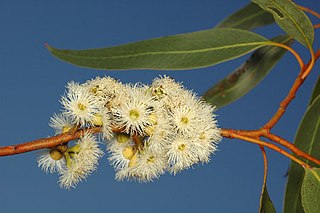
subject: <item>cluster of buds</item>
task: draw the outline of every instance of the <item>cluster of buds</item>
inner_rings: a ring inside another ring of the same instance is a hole
[[[59,183],[61,187],[66,188],[74,187],[97,168],[98,160],[103,156],[104,152],[100,150],[98,139],[104,140],[107,148],[109,162],[115,169],[117,180],[132,179],[144,182],[152,181],[167,171],[175,174],[196,164],[209,162],[211,154],[217,150],[217,144],[221,139],[220,132],[216,124],[214,108],[196,96],[193,92],[186,89],[169,77],[165,76],[154,79],[151,85],[137,84],[124,84],[110,77],[96,78],[81,84],[71,82],[66,86],[67,90],[60,100],[63,107],[62,112],[53,116],[50,121],[50,126],[55,129],[56,134],[76,131],[83,128],[102,127],[98,137],[88,131],[76,143],[69,142],[42,152],[38,159],[38,165],[47,172],[56,172],[60,174]]]

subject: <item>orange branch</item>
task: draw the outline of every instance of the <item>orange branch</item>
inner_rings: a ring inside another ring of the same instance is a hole
[[[253,138],[245,136],[238,134],[233,131],[225,130],[227,129],[223,129],[221,130],[221,134],[223,137],[230,138],[235,138],[247,141],[251,143],[253,143],[257,144],[261,146],[267,147],[276,151],[289,158],[294,161],[300,165],[304,168],[311,168],[309,165],[297,158],[291,154],[287,152],[279,147],[273,144],[269,143]]]
[[[88,128],[79,130],[73,133],[69,133],[69,132],[54,136],[47,138],[43,138],[24,143],[15,145],[6,146],[4,147],[0,147],[0,156],[5,156],[18,154],[32,151],[47,148],[51,148],[69,141],[77,139],[83,136],[86,131],[88,131],[92,133],[97,133],[101,131],[101,127],[91,127],[93,128]]]
[[[261,134],[265,137],[287,148],[291,150],[292,152],[298,156],[302,157],[318,165],[320,165],[320,160],[317,159],[307,153],[304,152],[298,148],[293,144],[278,136],[270,133],[266,134]]]
[[[299,5],[298,7],[303,11],[307,12],[313,15],[318,18],[320,18],[320,14],[306,7],[302,6]]]
[[[295,154],[300,157],[302,157],[318,165],[320,165],[320,161],[309,154],[301,150],[293,144],[286,140],[276,135],[269,132],[264,129],[256,130],[241,130],[225,129],[221,129],[228,132],[232,132],[238,135],[247,136],[245,137],[255,138],[264,137],[287,148]]]
[[[277,123],[285,112],[286,109],[291,102],[295,97],[296,93],[305,80],[299,77],[301,76],[298,76],[295,81],[288,94],[282,102],[281,102],[279,107],[277,111],[273,116],[273,117],[262,127],[268,131]]]
[[[314,58],[314,60],[310,60],[310,61],[301,71],[295,81],[288,94],[282,102],[281,102],[279,107],[277,111],[274,115],[263,127],[263,129],[265,129],[268,131],[277,123],[285,112],[286,109],[293,99],[294,99],[297,92],[300,87],[303,83],[308,73],[306,75],[305,70],[307,70],[307,69],[311,71],[312,66],[313,66],[315,61],[320,57],[320,49],[315,53]]]
[[[138,134],[133,134],[132,137],[132,139],[136,145],[136,146],[138,149],[143,147],[143,144]]]

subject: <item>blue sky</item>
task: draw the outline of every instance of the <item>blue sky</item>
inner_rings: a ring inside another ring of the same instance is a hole
[[[0,0],[0,70],[1,74],[0,93],[0,111],[1,115],[0,130],[0,146],[25,142],[55,134],[48,124],[49,118],[61,109],[59,101],[67,81],[83,82],[96,76],[109,75],[124,82],[137,82],[150,83],[156,76],[166,74],[179,81],[183,81],[185,86],[201,95],[216,82],[240,65],[248,56],[208,68],[184,71],[103,71],[76,67],[58,60],[49,54],[44,45],[45,41],[58,48],[81,49],[110,46],[167,35],[189,32],[211,28],[232,12],[247,4],[246,0],[229,1],[223,0],[212,1],[208,0],[194,1],[173,0],[151,1],[144,0],[130,1],[97,0],[93,1],[36,1]],[[101,159],[99,169],[75,189],[69,191],[58,188],[58,175],[46,174],[37,167],[35,152],[0,158],[0,208],[2,212],[102,212],[257,212],[263,174],[263,160],[258,146],[237,140],[223,139],[219,146],[219,150],[213,157],[209,164],[196,166],[177,175],[164,175],[159,180],[145,184],[133,182],[117,182],[114,178],[114,171],[105,158]],[[275,112],[279,103],[286,95],[298,72],[298,65],[292,55],[286,54],[284,58],[264,80],[252,91],[243,98],[228,106],[217,111],[219,126],[225,128],[254,129],[261,127]],[[291,141],[308,102],[312,87],[318,75],[318,64],[299,92],[283,118],[275,128],[274,132]],[[268,190],[277,209],[281,210],[289,161],[278,153],[268,150],[269,165]],[[267,37],[273,37],[283,31],[274,25],[256,31]],[[309,53],[300,45],[296,43],[293,45],[306,61]],[[307,6],[320,12],[318,1],[307,1]],[[319,41],[316,37],[315,46],[319,47]]]

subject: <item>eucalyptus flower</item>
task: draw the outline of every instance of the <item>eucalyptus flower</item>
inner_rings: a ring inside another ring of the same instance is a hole
[[[110,77],[98,77],[81,84],[73,82],[68,83],[66,93],[60,100],[63,107],[63,112],[59,114],[54,114],[50,121],[50,125],[55,130],[56,134],[65,133],[72,129],[98,127],[107,147],[109,163],[114,167],[116,180],[135,180],[141,182],[153,181],[166,172],[175,174],[198,163],[208,163],[212,154],[218,150],[217,146],[221,138],[214,112],[215,108],[201,99],[192,91],[188,90],[168,76],[161,76],[153,80],[152,85],[136,84],[124,84]],[[91,173],[97,169],[98,161],[103,154],[95,137],[87,131],[73,146],[69,143],[63,145],[66,149],[55,147],[43,153],[38,159],[38,165],[46,172],[56,172],[60,174],[59,183],[61,187],[69,189],[88,177]]]

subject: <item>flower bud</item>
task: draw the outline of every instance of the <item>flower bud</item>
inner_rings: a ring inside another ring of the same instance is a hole
[[[128,167],[133,167],[136,163],[137,154],[135,154],[131,157]]]
[[[60,151],[62,153],[66,152],[68,148],[69,147],[65,144],[61,145],[56,146],[56,149]]]
[[[103,126],[103,124],[102,115],[98,113],[96,113],[95,115],[94,113],[93,124],[96,126]]]
[[[122,150],[122,154],[124,157],[125,158],[129,160],[131,160],[134,154],[134,150],[133,147],[128,147],[130,146],[126,147]]]
[[[157,115],[155,113],[151,113],[148,118],[150,119],[153,125],[157,125],[159,123],[157,122],[158,118]]]
[[[123,133],[119,133],[117,134],[116,135],[116,139],[118,143],[124,143],[129,141],[130,137],[128,134]]]
[[[145,132],[148,136],[152,136],[154,134],[155,128],[154,126],[148,126],[145,128]]]
[[[57,149],[53,149],[51,150],[50,151],[50,156],[53,160],[57,161],[61,159],[63,156],[63,154]]]

